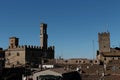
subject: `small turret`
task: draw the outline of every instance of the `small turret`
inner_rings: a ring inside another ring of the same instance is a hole
[[[9,40],[9,48],[16,48],[19,44],[19,38],[14,37],[10,37]]]

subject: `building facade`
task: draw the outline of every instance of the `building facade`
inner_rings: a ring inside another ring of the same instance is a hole
[[[108,32],[101,32],[103,33],[98,33],[98,38],[99,50],[97,52],[97,60],[98,60],[103,63],[107,64],[108,62],[112,60],[116,60],[120,59],[120,48],[116,47],[117,48],[111,48],[110,45],[110,33]]]
[[[27,45],[21,46],[19,44],[19,38],[14,37],[10,37],[9,40],[9,45],[8,49],[5,50],[5,59],[6,57],[5,63],[5,67],[12,67],[27,66],[36,67],[40,65],[43,62],[48,59],[54,59],[54,53],[55,51],[54,46],[52,46],[48,47],[47,44],[48,44],[47,41],[48,36],[47,33],[47,24],[41,23],[40,28],[40,46]]]
[[[5,52],[1,47],[0,49],[0,68],[4,68],[5,64],[4,66],[5,62]]]

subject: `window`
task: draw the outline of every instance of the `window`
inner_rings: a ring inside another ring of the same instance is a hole
[[[8,56],[12,55],[10,54],[12,53],[8,53]]]
[[[103,59],[106,60],[106,57]]]
[[[18,62],[17,60],[17,64],[20,64],[19,60]]]
[[[13,44],[11,42],[11,48],[13,48]]]
[[[81,63],[81,61],[78,62]]]
[[[39,80],[39,78],[38,76],[36,80]],[[40,78],[40,80],[41,80],[41,79]]]
[[[90,64],[91,63],[94,61],[90,60]]]
[[[97,63],[97,61],[94,62]]]
[[[19,52],[18,54],[17,52],[17,56],[20,56]]]
[[[77,63],[78,63],[77,59],[76,62]]]
[[[66,59],[65,63],[69,62],[67,61]]]

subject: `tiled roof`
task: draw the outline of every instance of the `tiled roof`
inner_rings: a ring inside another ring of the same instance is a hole
[[[107,52],[104,52],[100,54],[104,55],[102,56],[111,57],[120,57],[120,53]]]

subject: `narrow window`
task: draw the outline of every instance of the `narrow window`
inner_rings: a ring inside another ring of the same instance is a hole
[[[103,59],[106,60],[106,57]]]
[[[19,52],[18,54],[17,52],[17,56],[20,56]]]

